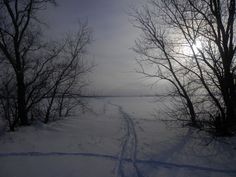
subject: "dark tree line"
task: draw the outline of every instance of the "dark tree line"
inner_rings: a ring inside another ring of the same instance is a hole
[[[18,125],[29,125],[33,119],[40,119],[46,123],[56,117],[67,116],[73,107],[81,103],[77,96],[81,93],[81,88],[87,84],[86,75],[94,66],[85,61],[86,49],[91,40],[91,31],[88,27],[87,23],[79,23],[77,32],[69,35],[61,41],[57,42],[46,42],[42,30],[42,25],[38,13],[45,9],[50,4],[55,4],[54,0],[1,0],[0,5],[0,94],[1,116],[8,121],[10,129],[13,130]]]
[[[167,81],[173,88],[167,95],[172,96],[178,105],[178,109],[175,112],[175,119],[180,120],[195,127],[209,131],[219,135],[230,135],[236,132],[236,88],[235,79],[236,73],[235,52],[236,48],[235,37],[235,15],[236,9],[235,0],[151,0],[149,4],[144,7],[140,10],[135,9],[132,14],[134,25],[142,31],[142,37],[137,41],[134,50],[141,56],[137,61],[140,67],[139,72],[150,78]]]

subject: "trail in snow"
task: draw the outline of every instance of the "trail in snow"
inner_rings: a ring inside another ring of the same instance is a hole
[[[133,159],[131,158],[125,158],[119,159],[119,157],[111,155],[99,154],[93,153],[89,153],[69,152],[67,153],[63,152],[13,152],[9,153],[0,153],[0,159],[6,157],[18,157],[22,156],[33,157],[47,157],[52,156],[50,157],[71,156],[82,156],[87,157],[102,158],[112,160],[114,161],[121,160],[124,162],[131,163],[133,163]],[[136,163],[140,164],[144,164],[149,165],[149,164],[156,165],[166,168],[182,168],[190,170],[197,170],[211,172],[215,172],[222,173],[231,174],[236,176],[236,170],[211,168],[207,167],[199,166],[184,164],[180,164],[165,162],[160,161],[156,160],[146,160],[136,159]]]
[[[117,176],[125,177],[124,169],[123,171],[124,166],[123,162],[126,157],[124,156],[126,155],[131,157],[132,165],[134,169],[134,173],[135,173],[137,177],[143,177],[143,176],[139,169],[137,165],[137,148],[138,140],[136,132],[134,123],[131,117],[126,113],[122,107],[122,106],[114,104],[109,102],[109,104],[114,106],[117,107],[121,115],[122,120],[124,121],[124,125],[125,133],[124,137],[122,138],[121,149],[120,153],[118,157],[118,163],[116,169],[116,176],[119,177]]]
[[[131,153],[130,151],[131,155],[132,163],[136,173],[137,177],[142,177],[142,175],[137,165],[137,146],[138,142],[137,135],[135,129],[134,123],[131,117],[125,112],[121,106],[119,106],[119,110],[122,116],[125,121],[126,128],[128,133],[127,134],[128,136],[126,137],[128,140],[126,144],[129,142],[130,142],[131,148],[130,146]],[[126,148],[124,148],[124,150],[129,150]],[[127,145],[126,146],[127,148]]]

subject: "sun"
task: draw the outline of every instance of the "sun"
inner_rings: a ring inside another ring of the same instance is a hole
[[[200,49],[201,51],[202,49],[202,42],[198,39],[197,38],[193,44],[193,49],[195,53],[198,53]]]
[[[201,40],[197,38],[198,39],[194,39],[196,40],[190,44],[186,44],[182,45],[181,49],[181,53],[187,56],[193,56],[195,54],[199,54],[199,50],[200,52],[203,48],[203,45]]]

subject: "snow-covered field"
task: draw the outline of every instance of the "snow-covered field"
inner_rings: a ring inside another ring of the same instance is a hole
[[[156,103],[154,98],[147,98],[143,97],[135,98],[117,98],[86,98],[93,110],[92,112],[77,113],[70,118],[54,122],[48,125],[40,124],[30,127],[21,128],[16,132],[9,132],[0,136],[0,177],[236,177],[236,142],[235,138],[214,140],[208,136],[188,128],[174,128],[165,125],[162,121],[158,120],[162,115],[153,116],[154,109],[161,107],[162,103]]]

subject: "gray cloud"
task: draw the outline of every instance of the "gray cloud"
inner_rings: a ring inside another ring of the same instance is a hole
[[[138,31],[129,23],[129,17],[125,12],[129,9],[129,5],[136,4],[141,0],[68,0],[58,0],[58,7],[50,8],[48,12],[44,16],[45,19],[50,26],[48,32],[49,36],[53,36],[57,35],[57,37],[69,30],[72,31],[76,26],[77,19],[87,19],[89,24],[93,30],[94,41],[90,49],[90,55],[98,66],[96,68],[90,76],[92,83],[89,89],[92,92],[99,92],[105,94],[141,94],[145,93],[149,94],[154,92],[145,85],[144,80],[139,78],[143,77],[134,72],[136,66],[135,61],[135,53],[130,49],[134,44],[135,39],[138,37]]]

